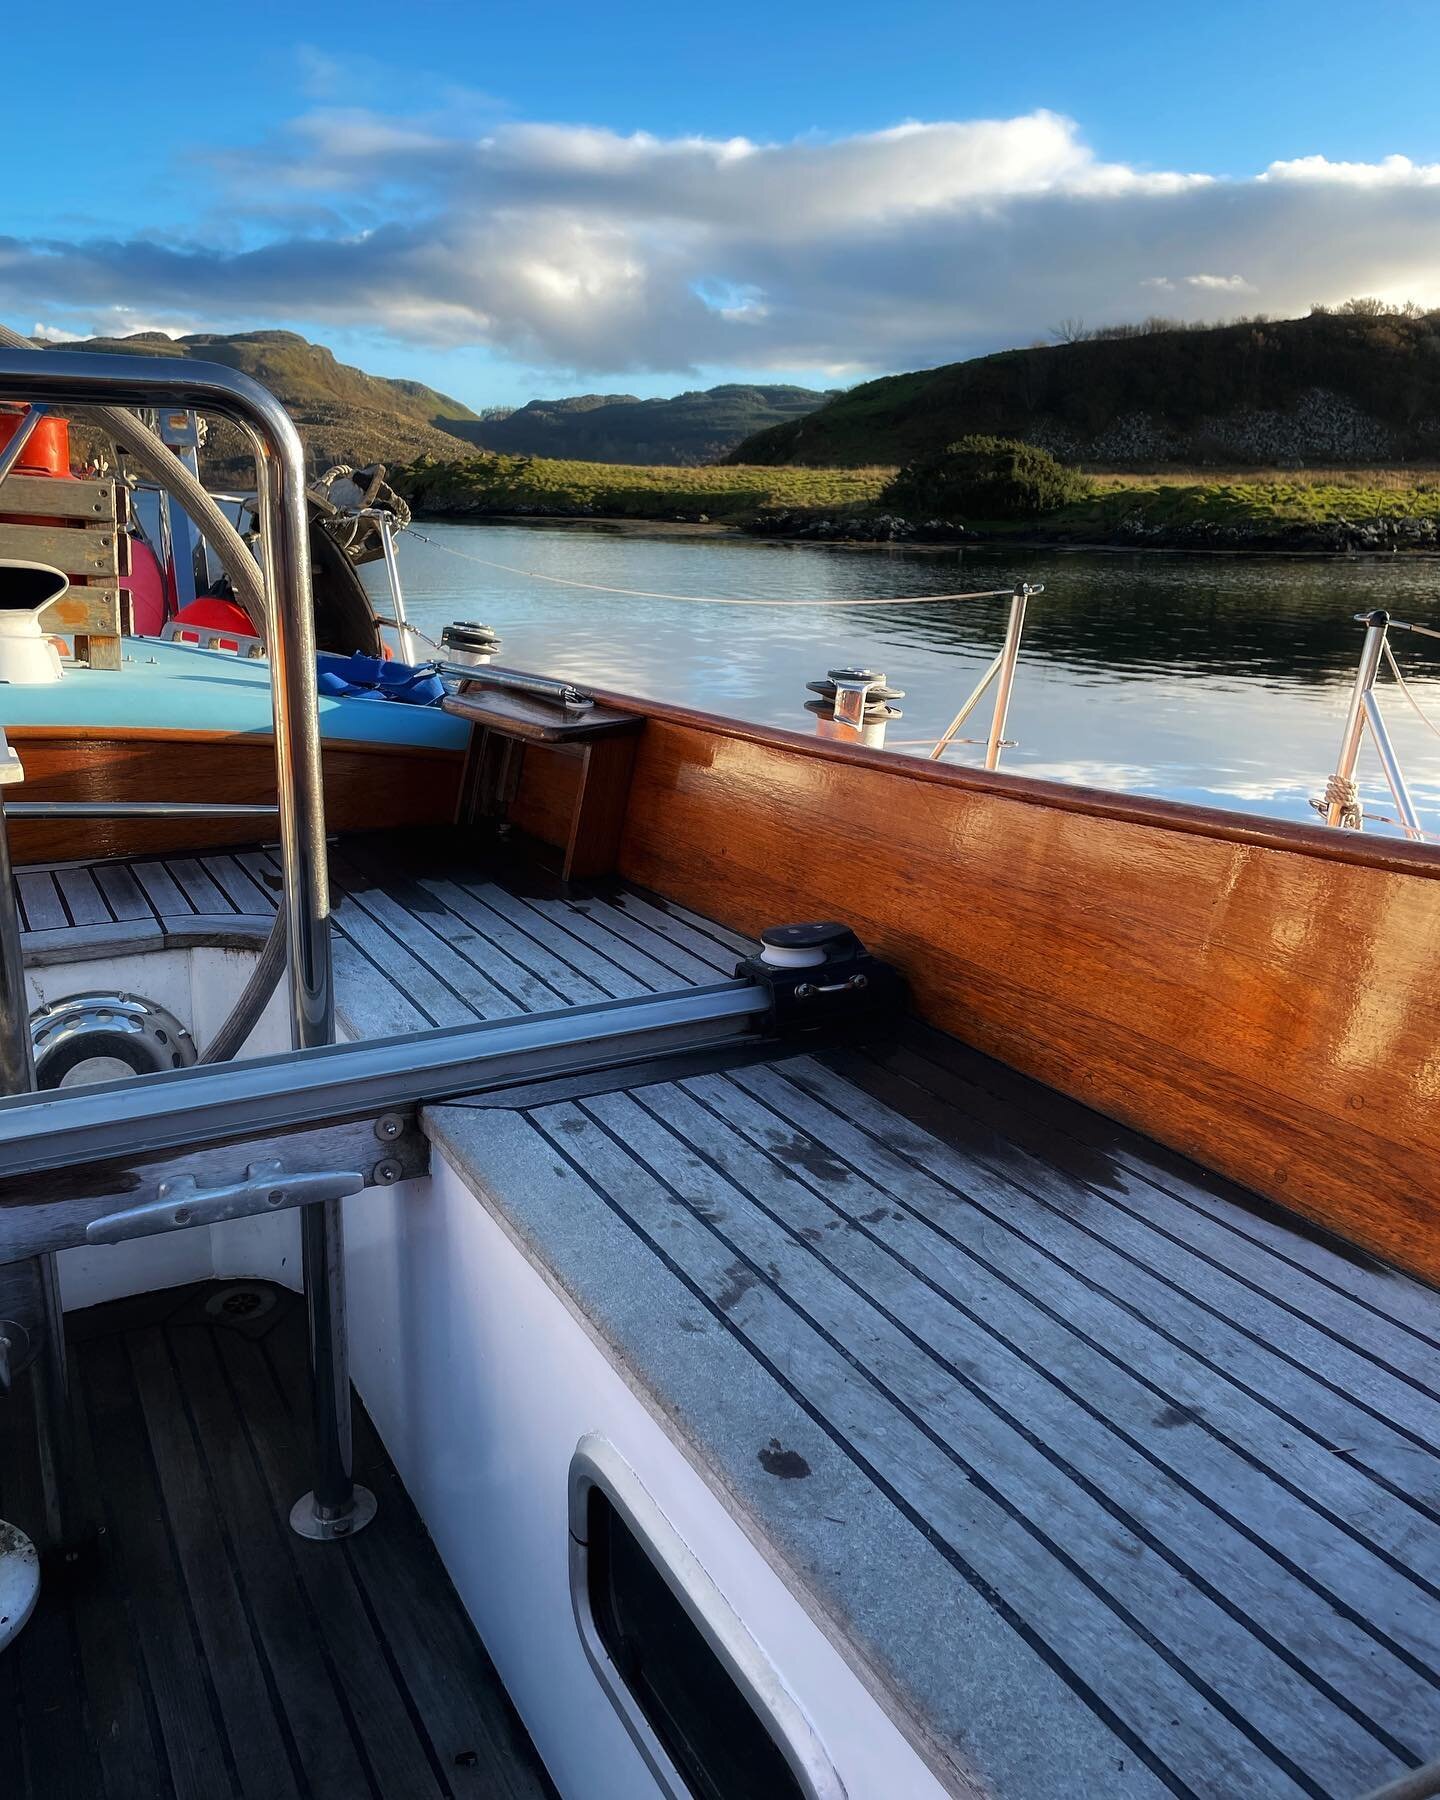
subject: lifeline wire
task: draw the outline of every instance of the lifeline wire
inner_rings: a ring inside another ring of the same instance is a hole
[[[622,588],[548,575],[479,557],[454,549],[411,528],[410,535],[461,560],[551,585],[634,598],[651,598],[695,604],[774,607],[813,607],[819,605],[841,607],[883,607],[1011,597],[1013,588],[972,592],[854,599],[765,599],[684,595]],[[1039,593],[1042,589],[1032,586],[1031,593]]]
[[[1440,737],[1440,727],[1428,716],[1411,690],[1387,642],[1383,648],[1393,676],[1406,700],[1421,720],[1435,736]]]

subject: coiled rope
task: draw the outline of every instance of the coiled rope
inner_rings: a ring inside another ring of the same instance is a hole
[[[1353,779],[1333,773],[1328,778],[1323,796],[1318,800],[1311,800],[1310,804],[1318,812],[1327,815],[1332,807],[1339,807],[1338,827],[1359,831],[1363,825],[1363,814],[1357,785]]]
[[[444,553],[477,565],[550,585],[633,598],[649,598],[693,604],[787,608],[824,606],[854,608],[890,607],[1011,597],[1014,588],[969,592],[843,599],[772,599],[725,596],[703,596],[631,589],[554,576],[462,552],[440,542],[411,527],[410,535]]]

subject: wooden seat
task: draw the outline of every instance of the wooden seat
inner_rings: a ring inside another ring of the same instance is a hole
[[[573,711],[526,694],[471,688],[443,701],[444,710],[472,721],[472,735],[463,776],[457,823],[504,819],[518,787],[527,746],[536,745],[575,764],[575,783],[560,872],[565,881],[596,878],[615,869],[634,763],[636,739],[645,726],[641,715],[600,706]]]

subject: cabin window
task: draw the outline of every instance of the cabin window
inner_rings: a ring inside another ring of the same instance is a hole
[[[594,1669],[665,1792],[676,1800],[825,1800],[845,1794],[837,1773],[779,1676],[682,1541],[605,1440],[587,1439],[576,1456],[571,1479],[571,1591],[585,1649]],[[598,1442],[608,1454],[608,1469],[597,1469],[585,1448]],[[605,1476],[613,1471],[629,1477],[621,1493]]]

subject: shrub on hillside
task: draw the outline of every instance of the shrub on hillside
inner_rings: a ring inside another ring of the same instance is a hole
[[[1091,488],[1087,478],[1043,449],[1016,440],[972,435],[917,459],[901,469],[881,495],[881,503],[911,517],[992,520],[1026,518],[1047,514],[1085,496]]]

